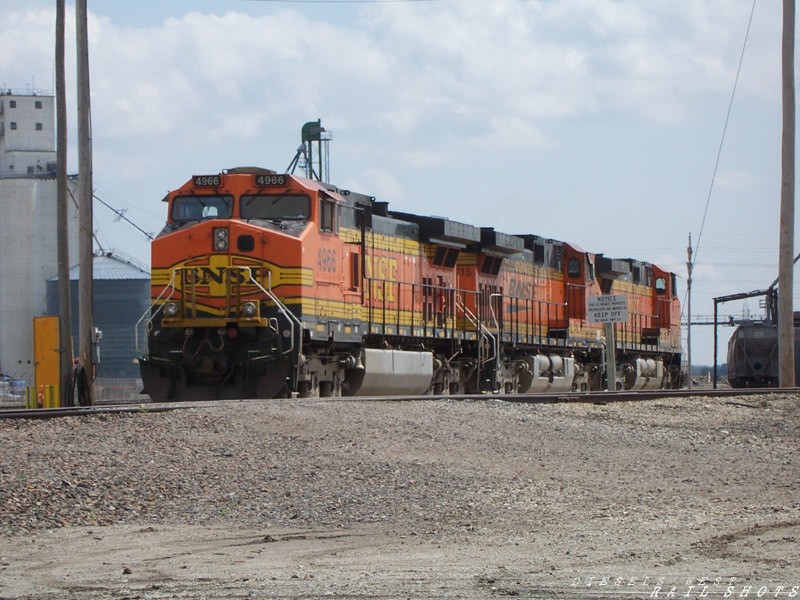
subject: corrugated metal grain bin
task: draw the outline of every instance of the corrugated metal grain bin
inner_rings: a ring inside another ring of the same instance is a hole
[[[136,264],[132,259],[124,258],[118,253],[105,252],[96,254],[93,265],[94,276],[93,297],[94,326],[102,331],[102,340],[100,344],[100,362],[97,367],[97,378],[139,378],[138,365],[134,364],[135,354],[134,329],[139,318],[148,309],[150,292],[150,275],[143,267]],[[79,348],[78,329],[79,312],[78,301],[78,266],[70,269],[73,344],[75,351]],[[50,278],[47,284],[47,309],[49,314],[58,314],[58,278]]]

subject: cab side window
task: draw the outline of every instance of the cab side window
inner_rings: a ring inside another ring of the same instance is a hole
[[[320,203],[320,230],[325,232],[338,233],[337,211],[335,202],[321,198]]]
[[[568,259],[567,268],[569,278],[578,278],[580,275],[580,260],[573,257]]]

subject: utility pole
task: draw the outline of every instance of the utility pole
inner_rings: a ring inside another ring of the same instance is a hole
[[[93,283],[93,213],[91,128],[87,12],[87,0],[76,0],[77,77],[78,81],[78,125],[79,185],[78,189],[80,217],[79,224],[80,237],[79,244],[79,315],[80,361],[84,370],[86,395],[85,402],[94,405],[92,344],[93,340],[93,309],[92,305]]]
[[[795,0],[783,0],[782,65],[782,170],[779,248],[778,339],[779,373],[779,387],[795,387],[794,355],[793,286],[794,211],[795,177],[795,98],[794,73]]]
[[[687,310],[688,314],[687,325],[687,387],[691,389],[692,385],[692,371],[691,348],[691,314],[692,286],[692,273],[693,269],[692,254],[692,248],[691,233],[689,233],[688,247],[687,250],[688,254],[687,265]],[[716,316],[715,321],[716,324]]]
[[[72,354],[71,331],[72,327],[71,308],[71,294],[69,272],[68,215],[67,172],[67,121],[65,79],[65,0],[56,0],[56,117],[57,139],[57,233],[59,316],[59,356],[60,384],[59,395],[63,406],[70,380],[70,373],[72,366]]]

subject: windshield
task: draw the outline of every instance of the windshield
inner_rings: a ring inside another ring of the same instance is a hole
[[[283,220],[307,220],[310,215],[310,199],[308,195],[302,194],[275,194],[273,195],[243,195],[241,199],[240,215],[242,219]]]
[[[173,221],[186,221],[219,218],[230,218],[232,214],[233,197],[229,196],[182,196],[174,199],[172,204],[171,217]]]

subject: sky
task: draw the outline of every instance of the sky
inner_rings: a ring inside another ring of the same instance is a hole
[[[94,193],[144,230],[156,234],[165,222],[164,194],[194,176],[239,166],[261,166],[284,172],[295,155],[303,123],[318,119],[330,133],[330,183],[390,202],[390,209],[447,218],[512,234],[531,233],[572,243],[588,251],[652,262],[677,273],[685,307],[689,234],[695,254],[692,293],[692,317],[713,315],[713,297],[767,288],[777,276],[780,193],[781,94],[781,2],[745,0],[414,0],[400,1],[140,0],[136,2],[88,0]],[[55,0],[0,0],[0,86],[17,90],[54,90]],[[105,206],[96,204],[94,225],[100,245],[149,263],[148,239]],[[74,4],[67,3],[68,168],[77,173]],[[712,326],[692,328],[692,363],[713,363]],[[759,298],[720,306],[723,315],[762,317]],[[720,364],[732,328],[720,328]]]

